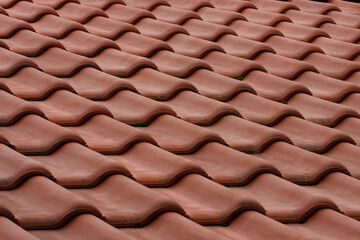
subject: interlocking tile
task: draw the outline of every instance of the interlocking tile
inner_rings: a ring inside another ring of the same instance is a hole
[[[82,238],[91,240],[102,239],[114,240],[118,239],[131,240],[135,239],[110,225],[106,223],[100,219],[90,214],[82,214],[77,216],[64,226],[60,228],[48,230],[32,230],[28,231],[31,235],[38,237],[35,239],[51,239],[64,238],[71,239]],[[31,237],[25,239],[33,240]]]
[[[155,140],[150,136],[144,132],[113,119],[108,116],[99,114],[94,116],[80,126],[70,126],[66,128],[71,130],[71,132],[78,133],[85,141],[88,146],[93,150],[106,154],[115,154],[123,152],[130,148],[130,147],[136,143],[144,141],[156,144]]]
[[[87,67],[82,69],[73,76],[67,78],[63,78],[63,82],[71,85],[76,91],[79,95],[90,99],[101,100],[106,99],[110,97],[118,91],[125,90],[136,91],[135,87],[130,82],[111,75],[98,70],[98,69]],[[101,79],[101,81],[98,80]]]
[[[65,19],[49,14],[47,14],[42,17],[37,21],[31,24],[31,25],[35,30],[37,32],[44,35],[55,38],[62,38],[64,37],[72,31],[77,30],[86,31],[85,27],[77,22]]]
[[[246,194],[257,200],[266,210],[266,215],[281,222],[297,222],[305,219],[309,216],[316,210],[323,208],[328,208],[338,210],[337,205],[331,200],[325,196],[309,189],[289,182],[283,179],[268,173],[265,173],[258,176],[251,182],[247,185],[240,187],[236,187],[230,188],[239,194]]]
[[[0,191],[2,202],[6,204],[14,215],[16,220],[20,226],[27,229],[42,228],[51,228],[60,226],[79,213],[89,213],[100,216],[100,212],[85,199],[75,194],[46,178],[42,176],[33,176],[15,189]]]
[[[47,168],[35,161],[19,153],[8,147],[3,144],[0,144],[1,153],[0,154],[0,161],[2,167],[0,171],[0,189],[10,189],[16,187],[29,177],[36,175],[42,175],[52,179],[52,175]]]
[[[43,167],[49,170],[54,177],[55,181],[63,187],[71,188],[88,187],[94,186],[100,183],[108,176],[114,174],[122,174],[130,177],[131,175],[121,162],[117,162],[107,157],[89,149],[81,144],[75,143],[67,143],[61,147],[55,152],[48,155],[43,155],[31,156],[29,157]],[[28,160],[27,166],[31,163],[36,166],[33,162]]]
[[[359,234],[360,157],[360,47],[360,4],[339,0],[324,2],[305,0],[274,1],[270,0],[35,0],[30,1],[0,0],[0,239],[124,239],[128,240],[233,239],[294,239],[298,240],[323,239],[357,239]]]
[[[159,115],[166,114],[170,114],[176,116],[177,112],[174,111],[172,107],[161,102],[158,102],[135,93],[127,90],[122,90],[124,91],[120,91],[110,98],[105,101],[100,101],[96,102],[99,103],[110,111],[114,118],[122,122],[129,124],[143,124],[149,122]]]
[[[38,115],[31,114],[25,116],[12,125],[8,126],[1,126],[0,131],[7,140],[14,146],[16,151],[26,154],[46,154],[54,151],[60,146],[67,142],[74,142],[85,143],[83,139],[78,135],[76,133],[72,132],[38,116]]]
[[[225,141],[229,146],[238,150],[245,152],[253,153],[257,153],[263,150],[267,147],[273,142],[280,141],[291,142],[290,140],[284,133],[273,128],[266,127],[243,119],[232,115],[228,115],[221,118],[216,122],[209,126],[205,127],[218,133]]]
[[[60,41],[67,50],[73,53],[89,57],[92,57],[98,54],[103,50],[107,48],[112,48],[119,49],[119,46],[114,42],[108,39],[100,37],[81,31],[73,31],[64,38],[60,40]]]
[[[188,155],[179,156],[168,152],[149,143],[143,142],[134,145],[131,149],[120,155],[108,155],[108,157],[127,167],[137,182],[147,186],[169,186],[176,183],[184,176],[193,173],[200,174],[207,177],[207,173],[198,164],[198,162],[185,159]]]
[[[145,127],[139,127],[144,131],[149,134],[154,138],[161,148],[174,153],[185,154],[195,151],[204,144],[208,142],[217,142],[225,144],[225,141],[216,133],[207,129],[188,123],[170,115],[161,115],[154,120],[149,126]]]
[[[208,97],[222,101],[225,101],[230,99],[234,96],[240,92],[247,92],[256,93],[254,89],[248,84],[242,81],[238,81],[237,79],[232,78],[221,75],[214,72],[208,71],[204,69],[200,69],[193,73],[193,74],[186,78],[189,82],[193,83],[199,91],[200,94]]]
[[[7,13],[12,17],[23,20],[29,22],[34,22],[36,21],[44,15],[49,14],[58,15],[55,10],[50,7],[32,3],[27,1],[20,1],[10,8],[7,9]]]
[[[193,154],[182,155],[182,157],[189,159],[198,164],[208,173],[212,180],[224,185],[230,186],[246,184],[253,180],[254,177],[262,173],[269,172],[275,174],[280,175],[279,170],[274,167],[270,162],[265,162],[260,159],[247,154],[242,153],[218,143],[211,142],[206,144]]]
[[[28,114],[35,114],[40,116],[45,117],[45,115],[41,109],[32,104],[14,96],[2,90],[0,90],[0,101],[3,105],[0,105],[0,126],[3,125],[11,125],[24,116]]]
[[[99,185],[88,189],[82,188],[70,190],[71,192],[83,197],[91,204],[99,209],[105,220],[112,225],[117,226],[136,226],[148,224],[154,218],[163,212],[171,211],[185,214],[185,212],[177,202],[162,194],[158,194],[153,190],[146,187],[122,175],[115,174],[102,181]]]
[[[60,41],[52,38],[41,35],[29,30],[21,30],[16,33],[10,38],[3,40],[8,46],[10,50],[23,55],[31,57],[40,55],[49,48],[53,47],[64,48]]]
[[[166,195],[179,202],[189,216],[191,220],[204,225],[223,224],[227,223],[232,219],[240,212],[250,210],[255,210],[260,212],[264,212],[263,207],[256,201],[254,197],[250,197],[246,194],[238,194],[230,189],[213,182],[202,176],[195,174],[191,174],[186,176],[173,186],[166,188],[154,188],[155,191]]]

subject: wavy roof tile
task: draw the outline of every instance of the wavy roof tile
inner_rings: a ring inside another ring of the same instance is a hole
[[[308,0],[77,0],[0,0],[0,239],[9,240],[19,239],[40,240],[81,239],[170,240],[195,239],[245,240],[280,239],[309,240],[358,239],[360,234],[360,119],[360,4],[343,0],[316,1]]]

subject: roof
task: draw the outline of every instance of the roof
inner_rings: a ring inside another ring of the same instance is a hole
[[[123,239],[127,240],[232,239],[242,240],[279,239],[305,240],[314,239],[358,239],[360,235],[360,52],[360,4],[338,0],[327,3],[304,0],[279,1],[267,0],[95,0],[36,0],[30,1],[0,0],[0,239],[44,239]]]

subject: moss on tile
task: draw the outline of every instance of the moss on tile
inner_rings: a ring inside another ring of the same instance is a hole
[[[234,78],[241,81],[246,77],[244,75],[241,75],[236,77]]]

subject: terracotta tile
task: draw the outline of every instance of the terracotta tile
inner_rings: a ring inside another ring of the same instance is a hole
[[[116,77],[98,70],[98,69],[86,67],[82,69],[73,76],[67,78],[63,78],[63,81],[70,84],[76,91],[79,95],[89,99],[98,100],[104,100],[109,98],[117,92],[121,90],[125,90],[136,91],[135,87],[128,81],[124,79]],[[98,80],[101,79],[101,81]]]
[[[230,28],[226,26],[211,23],[202,21],[198,19],[189,19],[187,22],[182,25],[190,34],[192,36],[202,39],[211,41],[215,41],[225,34],[229,34],[236,35],[236,33]]]
[[[332,147],[329,151],[323,154],[324,155],[333,159],[341,163],[348,169],[352,176],[358,179],[360,179],[360,168],[358,162],[357,154],[359,154],[360,152],[360,148],[354,145],[348,143],[342,142],[341,142]]]
[[[192,11],[181,9],[171,7],[164,5],[159,5],[152,9],[151,12],[158,20],[174,24],[181,25],[189,19],[195,18],[196,19],[202,19],[199,15]]]
[[[11,125],[24,116],[28,114],[35,114],[45,118],[45,114],[39,108],[32,104],[8,93],[6,91],[0,90],[0,102],[2,103],[0,106],[0,125]]]
[[[278,54],[285,57],[292,58],[300,60],[304,58],[311,53],[316,52],[324,53],[322,49],[319,47],[312,44],[296,40],[275,35],[269,38],[264,42],[267,44],[275,50],[277,54]],[[329,39],[324,37],[320,37],[316,39],[320,38],[325,39]]]
[[[175,34],[180,33],[189,34],[185,28],[181,26],[169,23],[159,21],[154,19],[148,18],[143,18],[135,24],[135,27],[139,30],[141,34],[149,37],[154,38],[165,41]]]
[[[11,51],[30,57],[37,56],[41,54],[49,48],[53,47],[64,48],[60,41],[53,38],[47,37],[29,30],[21,30],[16,33],[10,38],[3,40],[10,47]]]
[[[171,98],[179,92],[185,90],[197,91],[197,89],[192,85],[190,81],[188,81],[168,75],[169,74],[162,73],[153,69],[147,68],[143,68],[138,71],[133,75],[126,79],[134,85],[141,95],[151,98],[159,100],[166,100]],[[201,71],[200,69],[196,72]]]
[[[123,152],[127,150],[136,143],[145,141],[151,143],[156,144],[155,140],[150,136],[144,132],[113,119],[107,116],[103,115],[95,115],[90,119],[82,125],[74,127],[66,127],[73,132],[77,133],[85,140],[87,144],[91,149],[104,154],[117,154]]]
[[[114,40],[118,38],[123,34],[127,32],[134,32],[139,33],[139,31],[133,25],[126,23],[120,22],[115,20],[100,16],[96,16],[89,21],[85,24],[84,25],[89,32],[94,35],[107,38]]]
[[[264,41],[271,36],[276,35],[278,35],[283,36],[281,32],[277,29],[273,27],[261,25],[255,23],[238,20],[237,20],[232,23],[229,26],[235,31],[238,36],[252,40],[262,42]]]
[[[75,143],[67,143],[60,148],[55,152],[49,155],[29,156],[33,161],[32,162],[38,163],[38,165],[46,167],[54,177],[57,183],[62,186],[68,188],[86,188],[94,186],[102,182],[107,176],[114,174],[122,174],[130,177],[131,175],[125,166],[120,162],[115,161],[107,157],[89,149],[81,144]]]
[[[98,101],[99,104],[110,110],[111,114],[113,114],[114,118],[122,122],[129,124],[143,124],[149,122],[159,115],[166,114],[170,114],[176,116],[176,112],[170,107],[166,104],[149,99],[133,92],[127,90],[123,90],[116,93],[110,98],[105,101]]]
[[[313,96],[329,101],[334,102],[338,102],[345,98],[350,94],[354,92],[359,92],[359,86],[351,83],[332,78],[313,72],[308,71],[303,73],[295,79],[295,81],[306,86],[311,92]]]
[[[196,12],[201,16],[201,17],[204,21],[222,25],[228,25],[232,23],[233,21],[238,20],[245,20],[246,22],[246,18],[244,16],[237,12],[232,12],[206,6],[201,8]]]
[[[360,10],[357,4],[353,2],[353,3],[348,1],[338,0],[332,0],[332,3],[342,10],[344,12],[354,14],[359,14],[360,12]]]
[[[342,105],[348,106],[349,107],[356,111],[358,112],[356,113],[360,113],[360,104],[359,106],[360,100],[360,95],[357,91],[356,93],[352,93],[345,97],[340,103]]]
[[[182,156],[176,155],[155,146],[149,143],[143,142],[136,144],[126,152],[120,155],[107,155],[112,159],[128,168],[137,182],[147,186],[170,186],[176,183],[184,176],[191,173],[201,174],[199,175],[207,176],[207,174],[196,162],[185,159],[186,155]]]
[[[360,71],[360,64],[346,60],[341,59],[334,57],[333,57],[318,53],[313,53],[309,55],[303,60],[311,64],[317,68],[321,74],[331,77],[341,79],[345,79],[355,72]]]
[[[319,27],[326,32],[332,39],[334,39],[351,43],[358,43],[360,40],[360,30],[349,27],[337,25],[335,24],[326,23]]]
[[[14,95],[21,98],[29,100],[40,100],[48,96],[54,92],[60,89],[65,89],[69,91],[74,91],[74,89],[66,82],[58,78],[57,78],[31,67],[25,67],[18,71],[10,77],[6,78],[0,78],[0,82],[9,88]]]
[[[124,0],[125,4],[132,7],[145,9],[149,10],[153,10],[156,7],[160,5],[161,6],[170,6],[170,5],[167,1],[161,0],[153,0],[145,1],[145,2],[141,0]]]
[[[109,48],[120,49],[118,45],[115,42],[105,38],[100,37],[81,31],[73,31],[64,38],[59,41],[65,46],[68,51],[81,55],[88,57],[92,57],[100,53],[103,49]]]
[[[4,8],[0,6],[0,13],[6,15],[8,15]]]
[[[292,22],[289,17],[283,14],[276,13],[272,12],[263,11],[251,8],[246,8],[248,9],[244,9],[241,13],[249,22],[270,26],[274,26],[283,21]]]
[[[244,77],[243,82],[250,84],[256,91],[259,96],[272,100],[277,101],[285,101],[295,94],[300,92],[304,93],[311,94],[310,90],[306,86],[301,84],[294,81],[284,81],[284,79],[270,74],[259,71],[252,71]],[[302,73],[302,75],[309,72]]]
[[[113,5],[120,4],[125,5],[124,1],[122,0],[99,0],[95,1],[91,0],[79,0],[79,2],[83,5],[99,8],[103,10],[105,10],[109,8],[109,7]]]
[[[293,10],[289,10],[284,13],[284,14],[291,19],[292,22],[296,24],[304,25],[316,28],[320,26],[324,23],[336,23],[330,17],[323,15],[312,13],[301,11]]]
[[[28,29],[32,31],[34,31],[34,28],[28,23],[24,21],[12,18],[3,14],[0,14],[0,21],[4,24],[1,24],[0,29],[0,37],[3,38],[7,38],[12,36],[13,35],[18,31],[22,29]]]
[[[223,36],[215,43],[217,43],[225,50],[227,54],[243,58],[251,59],[255,57],[263,52],[271,52],[275,53],[275,52],[269,45],[259,42],[240,37],[229,34],[227,34]]]
[[[299,8],[294,4],[290,2],[277,1],[267,0],[250,0],[250,2],[254,4],[258,9],[271,12],[281,13],[285,13],[287,10],[292,9],[299,10]]]
[[[105,220],[113,226],[136,226],[148,224],[154,218],[163,212],[170,211],[177,212],[181,214],[186,214],[179,204],[173,200],[151,189],[147,188],[140,184],[122,175],[112,175],[106,179],[100,184],[93,188],[87,189],[71,189],[72,192],[87,199],[89,202],[100,210]]]
[[[135,240],[132,237],[120,231],[109,224],[90,214],[81,214],[70,221],[64,226],[60,227],[62,228],[47,230],[33,230],[29,231],[32,235],[38,237],[35,239],[47,239],[60,240],[61,238],[72,239],[83,239],[94,240],[101,239],[114,240],[118,239],[131,240]]]
[[[139,69],[144,68],[152,68],[157,69],[157,66],[153,62],[153,61],[146,58],[137,56],[130,54],[114,49],[109,48],[104,50],[96,56],[92,58],[101,68],[105,72],[116,76],[123,77],[128,77],[136,73]]]
[[[345,26],[359,29],[360,27],[360,18],[358,15],[346,13],[344,12],[335,11],[331,11],[327,13],[327,16],[331,17],[335,22],[336,24]]]
[[[266,70],[270,73],[277,76],[288,79],[294,79],[298,77],[302,72],[309,71],[318,72],[318,70],[312,65],[312,61],[309,63],[281,56],[271,53],[266,52],[261,54],[254,59],[257,63],[263,65]],[[282,67],[286,64],[286,68]],[[305,59],[309,59],[309,56],[306,58]],[[311,54],[316,54],[315,52]]]
[[[349,76],[346,80],[346,82],[349,82],[357,85],[358,87],[360,84],[360,79],[359,81],[360,72],[355,72]]]
[[[163,50],[174,51],[170,45],[163,41],[142,35],[138,34],[134,32],[125,32],[121,37],[116,40],[115,39],[116,44],[120,47],[122,51],[132,54],[144,57],[149,57],[153,55],[158,51]]]
[[[245,120],[235,116],[228,115],[221,118],[217,122],[210,126],[205,127],[214,131],[220,135],[226,142],[229,146],[238,150],[249,153],[256,153],[260,152],[274,142],[279,141],[291,142],[288,137],[281,132],[275,129],[264,126]]]
[[[248,8],[257,8],[251,2],[247,1],[227,0],[229,1],[215,0],[209,0],[210,3],[218,9],[235,12],[240,12],[245,9]]]
[[[2,6],[4,8],[9,8],[11,7],[18,2],[20,1],[18,0],[2,0],[0,4],[0,6]]]
[[[180,4],[178,1],[174,0],[167,0],[168,4],[169,2],[171,6],[177,8],[184,9],[192,11],[196,11],[200,8],[206,6],[213,7],[213,6],[209,1],[205,0],[194,0],[196,1],[190,0],[183,0]]]
[[[31,114],[24,117],[12,125],[5,127],[0,127],[2,133],[9,141],[14,146],[16,151],[26,154],[45,154],[50,153],[54,151],[60,146],[67,142],[74,142],[85,143],[83,139],[77,134],[59,126],[44,119],[36,115]]]
[[[328,32],[325,30],[320,28],[316,28],[285,22],[280,22],[275,28],[279,31],[287,38],[305,42],[310,42],[312,41],[316,38],[320,36],[329,37]]]
[[[15,151],[8,147],[3,144],[0,144],[0,150],[1,148],[0,157],[1,155],[0,161],[2,167],[0,173],[0,189],[9,189],[14,188],[21,184],[25,180],[30,177],[34,175],[41,175],[52,179],[52,175],[47,168],[35,161]]]
[[[340,10],[336,5],[329,3],[323,4],[325,3],[319,2],[310,1],[302,0],[291,0],[291,2],[295,4],[301,11],[319,14],[325,14],[328,12],[333,10],[340,11]]]
[[[194,162],[203,168],[208,173],[212,180],[218,183],[229,186],[240,185],[246,184],[253,180],[254,177],[265,172],[269,172],[280,176],[280,172],[271,164],[260,159],[230,148],[218,143],[208,143],[192,154],[183,155],[181,156]]]
[[[48,6],[52,8],[57,9],[61,7],[65,4],[69,2],[73,2],[78,3],[80,2],[77,0],[54,0],[50,1],[46,0],[33,0],[34,3]]]
[[[179,33],[180,34],[176,34],[170,38],[167,42],[175,51],[176,53],[187,56],[197,58],[202,58],[210,52],[214,51],[218,51],[225,52],[223,48],[221,47],[216,43],[197,38],[183,34]]]
[[[121,4],[114,4],[109,7],[105,11],[108,16],[112,19],[120,21],[134,24],[138,22],[140,20],[144,18],[154,18],[155,20],[155,16],[150,12],[146,10],[127,6],[125,6]],[[150,1],[145,1],[148,2]]]
[[[322,153],[328,150],[337,143],[342,142],[346,142],[350,143],[355,144],[354,140],[348,135],[344,132],[327,127],[314,123],[301,119],[297,117],[289,116],[273,127],[285,133],[291,139],[295,146],[297,146],[306,150],[318,153]]]
[[[313,184],[319,181],[330,172],[341,172],[348,174],[349,172],[341,162],[322,155],[313,153],[311,152],[283,142],[276,142],[271,145],[262,153],[254,156],[264,159],[267,163],[272,165],[279,169],[282,175],[287,180],[299,184]]]
[[[249,197],[245,194],[238,194],[234,191],[197,174],[191,174],[186,176],[176,184],[167,188],[154,188],[155,191],[166,195],[177,201],[185,209],[191,220],[203,225],[224,224],[230,221],[240,212],[248,210],[254,210],[263,212],[263,208],[253,197]]]
[[[79,4],[72,2],[71,2],[64,4],[62,7],[57,10],[57,12],[60,16],[60,17],[71,20],[81,23],[83,23],[87,22],[94,17],[99,16],[108,17],[106,13],[103,11],[97,8],[92,7]]]
[[[359,229],[359,222],[344,215],[335,211],[328,209],[322,209],[313,214],[306,222],[299,224],[288,224],[286,225],[309,236],[317,238],[331,239],[344,238],[351,240],[356,240],[357,236],[360,234]]]
[[[214,100],[193,92],[191,91],[182,91],[172,98],[164,103],[173,109],[174,109],[178,116],[182,119],[189,122],[196,124],[205,125],[209,125],[215,122],[221,117],[225,115],[233,115],[241,117],[240,113],[233,107],[231,105]]]
[[[360,131],[358,130],[360,125],[360,121],[357,117],[353,117],[351,116],[349,117],[344,119],[337,125],[334,128],[342,131],[350,135],[355,141],[358,146],[360,145]]]
[[[92,67],[100,69],[93,59],[91,59],[71,53],[62,49],[55,47],[53,47],[48,49],[43,53],[39,56],[30,58],[44,71],[49,74],[59,77],[68,77],[73,75],[77,73],[81,69],[87,67]]]
[[[23,20],[29,22],[34,22],[36,21],[44,15],[48,14],[52,14],[58,16],[58,15],[55,10],[50,7],[42,5],[36,4],[26,1],[19,1],[14,5],[10,8],[7,9],[7,12],[11,17]]]
[[[65,90],[60,90],[55,92],[45,100],[41,101],[36,101],[30,102],[35,106],[42,110],[45,114],[48,120],[60,125],[77,125],[81,124],[85,122],[94,115],[99,114],[103,114],[112,117],[112,114],[107,108],[100,104],[87,99]],[[66,101],[63,100],[66,99]]]
[[[0,42],[0,47],[2,48],[9,49],[9,46],[5,43],[3,39],[1,39]]]
[[[267,217],[262,214],[255,211],[248,211],[243,213],[242,213],[237,217],[227,226],[211,226],[205,227],[230,239],[258,239],[256,240],[265,239],[284,239],[288,238],[296,240],[310,240],[314,238],[309,238],[304,234],[299,231],[292,229],[286,225]]]
[[[77,22],[61,18],[53,15],[47,14],[39,19],[39,20],[33,23],[31,23],[31,25],[35,30],[38,33],[54,38],[62,38],[69,34],[72,31],[76,30],[87,31],[84,27],[84,26]]]
[[[1,216],[0,219],[0,237],[3,239],[12,240],[23,239],[34,240],[38,240],[40,239],[32,235],[20,227],[9,219],[5,217]]]
[[[162,214],[155,219],[148,225],[141,228],[119,228],[119,230],[137,239],[142,240],[149,240],[153,239],[164,240],[178,240],[187,239],[210,240],[223,240],[227,239],[222,236],[215,233],[184,217],[179,214],[171,212],[167,212]]]
[[[266,209],[266,215],[280,222],[298,222],[306,219],[316,210],[324,208],[328,208],[336,210],[338,209],[334,202],[332,201],[326,196],[318,194],[311,190],[287,181],[277,176],[268,173],[264,173],[255,178],[255,179],[246,186],[230,188],[240,195],[245,194],[250,196],[258,201]]]
[[[225,76],[236,78],[236,77],[243,76],[252,71],[257,70],[266,72],[266,69],[261,65],[253,61],[233,56],[222,53],[218,51],[214,51],[209,53],[204,57],[202,59],[211,66],[211,67],[215,72]]]
[[[356,111],[349,107],[343,106],[339,104],[320,99],[303,93],[300,93],[295,95],[288,101],[288,105],[295,107],[302,114],[306,120],[323,125],[331,127],[337,124],[345,118],[350,117],[359,117],[359,115]]]
[[[213,70],[204,60],[198,59],[193,58],[177,54],[169,51],[161,50],[153,55],[150,60],[154,62],[159,69],[159,71],[173,76],[182,78],[186,77],[190,75],[195,71],[199,69],[206,69]]]
[[[320,37],[315,39],[312,43],[316,45],[322,49],[325,53],[326,54],[335,57],[351,60],[355,58],[356,56],[360,54],[360,46],[359,46],[355,44],[348,43],[341,41],[333,39],[331,39],[323,37]]]
[[[239,80],[227,77],[208,70],[200,69],[195,72],[186,78],[190,82],[198,89],[200,94],[220,101],[225,101],[230,99],[238,93],[243,92],[247,92],[256,93],[254,89],[248,84]]]
[[[9,77],[14,74],[22,68],[29,67],[39,68],[35,62],[31,59],[15,53],[8,50],[4,48],[0,48],[0,55],[2,56],[0,60],[0,77]]]
[[[179,154],[185,154],[190,153],[195,151],[204,144],[208,142],[217,142],[225,144],[224,140],[215,132],[192,124],[179,119],[173,116],[167,115],[162,115],[157,118],[147,127],[137,127],[140,129],[151,135],[156,141],[160,147],[168,151]]]
[[[295,108],[291,106],[266,99],[247,92],[237,94],[234,98],[226,102],[235,108],[236,110],[240,112],[244,119],[257,123],[270,126],[276,124],[284,118],[288,116],[297,116],[303,118],[299,111]]]
[[[0,191],[0,195],[2,200],[14,214],[17,221],[20,226],[26,229],[52,228],[61,226],[74,216],[81,213],[89,213],[100,216],[100,212],[85,199],[69,191],[48,179],[42,176],[35,176],[30,178],[20,186],[12,190]]]
[[[321,194],[325,197],[335,202],[342,212],[346,215],[358,220],[360,219],[359,199],[360,193],[360,180],[354,178],[350,176],[346,175],[342,173],[336,172],[329,174],[322,180],[318,184],[310,186],[304,186],[304,187],[313,191]]]

